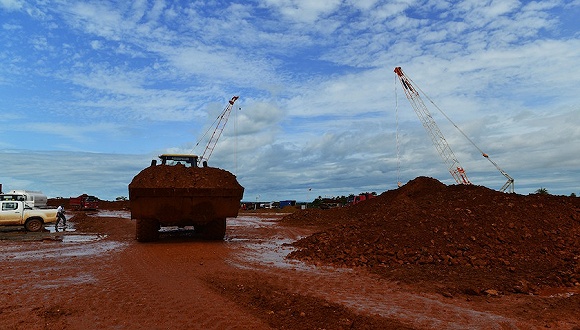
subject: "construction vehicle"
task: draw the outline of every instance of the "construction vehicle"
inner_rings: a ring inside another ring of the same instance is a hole
[[[31,208],[47,208],[47,196],[40,191],[22,190],[12,190],[5,194],[0,194],[0,200],[20,201],[24,201],[27,206]]]
[[[226,170],[204,166],[205,167],[191,166],[187,167],[183,164],[170,165],[162,160],[162,164],[158,165],[154,162],[148,167],[135,176],[129,186],[129,197],[131,208],[131,218],[136,220],[136,239],[140,242],[149,242],[158,240],[160,227],[173,227],[184,228],[190,225],[203,239],[220,240],[224,238],[226,230],[226,217],[237,217],[244,189],[237,181],[235,176]],[[197,155],[186,155],[194,160],[191,164],[197,164]]]
[[[439,154],[447,166],[449,172],[458,184],[471,184],[464,169],[460,164],[423,101],[419,93],[419,89],[414,83],[403,71],[400,67],[396,67],[394,71],[398,78],[402,86],[406,96],[426,131],[430,137]],[[514,179],[510,176],[502,169],[467,136],[444,112],[431,101],[431,102],[460,133],[474,146],[479,150],[483,157],[490,161],[503,176],[507,178],[507,182],[501,187],[500,191],[514,192]]]
[[[362,193],[356,196],[354,195],[351,195],[349,196],[347,201],[347,205],[354,205],[366,200],[368,200],[376,197],[376,195],[372,193]]]
[[[38,232],[43,230],[45,224],[56,222],[57,209],[48,209],[32,208],[23,200],[0,200],[0,226],[21,226],[23,225],[26,230],[32,232]]]
[[[70,197],[69,200],[69,207],[75,210],[97,210],[99,206],[98,205],[99,200],[97,197],[86,194],[83,194],[77,197]]]
[[[214,240],[220,240],[224,238],[226,231],[226,217],[237,217],[244,190],[233,174],[225,170],[208,166],[207,162],[214,149],[227,121],[233,105],[239,96],[234,96],[217,119],[217,124],[201,158],[192,154],[164,154],[159,156],[161,162],[159,166],[154,159],[149,167],[137,174],[129,185],[129,197],[131,208],[131,218],[136,220],[136,239],[140,242],[158,241],[161,227],[174,227],[183,228],[192,226],[195,233],[205,239]]]

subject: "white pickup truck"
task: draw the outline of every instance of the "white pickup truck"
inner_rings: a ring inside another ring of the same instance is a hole
[[[56,222],[56,209],[42,209],[32,208],[26,205],[24,201],[16,201],[0,201],[0,226],[23,226],[27,231],[36,232],[43,230],[45,224]]]

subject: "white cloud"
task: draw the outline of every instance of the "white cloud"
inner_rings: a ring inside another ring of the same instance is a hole
[[[131,155],[97,154],[78,152],[58,152],[12,151],[0,151],[0,161],[4,164],[12,164],[17,165],[4,169],[1,177],[4,190],[22,189],[43,191],[48,197],[64,197],[77,196],[84,193],[95,195],[103,199],[113,200],[118,196],[128,196],[128,185],[134,176],[149,164],[151,156],[147,155]]]
[[[321,0],[317,1],[301,0],[263,0],[262,2],[269,7],[273,7],[283,15],[293,21],[313,23],[320,19],[320,18],[332,13],[338,9],[342,1],[340,0]]]
[[[19,0],[0,0],[0,8],[3,8],[9,11],[15,11],[21,9],[23,6],[23,1]]]
[[[90,42],[91,47],[95,50],[98,50],[102,48],[102,44],[101,42],[97,40],[94,40]]]
[[[258,3],[134,1],[127,3],[28,3],[0,0],[1,18],[0,82],[7,97],[0,98],[1,147],[33,149],[35,159],[67,182],[82,185],[109,199],[121,195],[130,174],[149,164],[151,156],[169,149],[189,152],[232,95],[241,95],[234,111],[210,163],[235,170],[251,199],[257,195],[306,198],[308,186],[321,195],[395,188],[398,171],[405,182],[419,175],[431,175],[447,183],[452,181],[394,78],[393,67],[400,66],[475,142],[515,178],[521,192],[534,191],[540,183],[552,192],[568,194],[578,187],[578,128],[580,60],[577,20],[568,18],[580,8],[578,1],[467,1],[419,0],[397,1],[323,1],[265,0]],[[505,179],[436,113],[436,120],[474,182],[498,188]],[[27,169],[11,169],[10,175],[0,177],[2,183],[52,186],[52,181],[34,165]],[[105,153],[111,167],[94,164],[101,154],[85,155],[92,173],[77,172],[64,163],[83,161],[75,154],[85,151]],[[96,177],[99,171],[113,177],[107,184],[78,180],[78,176]],[[399,117],[401,161],[396,160],[395,116]],[[64,185],[53,188],[56,195],[76,195]],[[49,160],[52,153],[59,153],[58,169]],[[9,16],[16,9],[30,16]],[[133,158],[141,158],[131,166],[126,166]]]

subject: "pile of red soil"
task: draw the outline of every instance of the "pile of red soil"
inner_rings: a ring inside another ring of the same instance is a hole
[[[98,208],[105,210],[125,210],[129,209],[130,202],[127,200],[114,201],[98,200]],[[61,205],[67,210],[71,210],[70,203],[70,198],[60,198],[56,199],[51,197],[47,202],[48,207],[57,207]],[[89,210],[92,211],[94,210]]]
[[[129,189],[134,188],[212,188],[216,187],[225,188],[242,188],[237,181],[235,175],[226,170],[210,167],[186,167],[182,165],[168,166],[170,165],[160,165],[147,167],[134,177],[132,181],[129,185]]]
[[[363,267],[382,276],[408,283],[431,285],[443,294],[464,293],[469,294],[536,293],[545,287],[580,286],[580,198],[534,194],[527,196],[503,193],[475,185],[457,185],[447,186],[434,179],[419,177],[398,189],[385,192],[376,198],[349,207],[326,210],[306,210],[286,216],[282,222],[300,225],[310,224],[322,226],[327,229],[293,243],[299,249],[288,256],[314,263],[324,263],[340,267]]]
[[[106,210],[127,210],[130,208],[130,204],[129,200],[110,201],[100,200],[98,202],[99,209]]]

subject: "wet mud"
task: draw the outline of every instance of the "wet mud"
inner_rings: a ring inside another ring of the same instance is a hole
[[[411,283],[383,277],[363,267],[337,267],[321,259],[305,261],[287,257],[297,249],[293,243],[325,230],[325,226],[289,224],[282,220],[286,214],[270,213],[243,213],[236,218],[229,218],[226,237],[222,242],[207,242],[189,234],[187,230],[170,230],[156,243],[136,243],[134,236],[135,224],[124,210],[103,210],[92,214],[78,212],[68,221],[73,230],[57,234],[68,240],[0,240],[0,259],[3,275],[0,281],[0,315],[4,329],[323,329],[578,329],[578,294],[554,291],[549,295],[508,294],[502,295],[441,295],[427,282]]]

